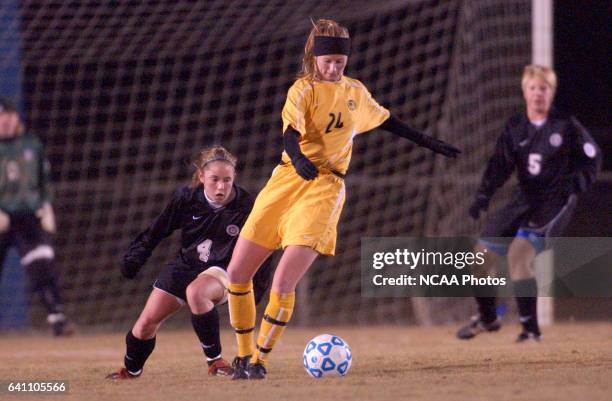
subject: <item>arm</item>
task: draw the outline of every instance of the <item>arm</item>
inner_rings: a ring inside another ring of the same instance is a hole
[[[461,151],[453,146],[430,136],[424,134],[412,128],[394,116],[392,115],[380,125],[380,128],[412,141],[418,145],[429,149],[437,153],[439,153],[445,156],[455,158]]]
[[[52,202],[51,181],[51,173],[50,164],[45,156],[44,148],[41,144],[40,148],[38,176],[39,180],[39,190],[42,206],[35,212],[40,221],[41,225],[44,230],[50,233],[56,233],[56,224],[55,217],[51,202]]]
[[[124,256],[123,265],[121,270],[123,275],[127,278],[134,278],[142,266],[144,265],[154,249],[162,240],[170,235],[174,230],[178,228],[178,221],[181,199],[181,193],[179,190],[162,212],[145,231],[141,232],[131,244],[128,250]]]
[[[290,158],[297,173],[305,180],[311,180],[317,177],[318,173],[318,169],[301,151],[299,144],[300,133],[294,129],[290,124],[285,131],[283,137],[284,150]]]
[[[575,134],[575,147],[574,151],[576,156],[575,159],[576,160],[574,181],[574,188],[576,192],[584,192],[589,189],[596,179],[597,175],[600,170],[602,161],[602,155],[598,146],[584,126],[583,127],[576,118],[572,117],[571,121]]]
[[[508,179],[514,170],[514,159],[510,135],[508,125],[505,130],[496,143],[494,154],[490,159],[483,175],[481,181],[475,200],[469,210],[470,215],[475,219],[478,219],[481,210],[487,210],[490,200],[494,194]]]

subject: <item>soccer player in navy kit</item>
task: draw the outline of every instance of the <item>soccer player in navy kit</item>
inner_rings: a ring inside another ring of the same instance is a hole
[[[232,375],[232,368],[221,356],[221,348],[219,332],[219,315],[215,306],[226,302],[228,282],[226,269],[241,228],[252,208],[254,199],[246,190],[234,184],[236,158],[222,147],[216,146],[202,151],[194,164],[196,168],[191,184],[176,191],[170,202],[149,228],[138,235],[131,245],[124,258],[122,273],[126,278],[134,278],[158,244],[175,230],[181,229],[181,248],[177,256],[163,268],[153,286],[153,290],[140,316],[126,337],[126,351],[123,368],[107,376],[108,379],[125,379],[139,377],[145,363],[155,346],[156,333],[163,321],[187,303],[190,309],[193,327],[200,341],[209,366],[209,375]],[[258,301],[267,288],[270,277],[270,265],[268,262],[254,280],[255,292]]]
[[[474,202],[469,211],[473,219],[478,219],[480,212],[487,209],[492,196],[516,170],[519,184],[509,203],[489,218],[478,245],[478,251],[489,250],[486,258],[484,272],[493,267],[496,258],[495,253],[507,256],[510,277],[513,283],[522,329],[516,341],[539,340],[541,335],[537,319],[537,287],[532,266],[535,256],[546,248],[546,238],[560,236],[572,217],[576,204],[576,194],[586,191],[594,181],[601,164],[601,152],[591,136],[576,118],[562,114],[551,108],[557,84],[557,78],[552,68],[536,65],[527,65],[523,71],[522,88],[526,105],[526,112],[512,116],[508,121],[485,171]],[[496,314],[496,301],[491,288],[474,290],[480,313],[473,317],[470,323],[458,331],[457,336],[462,339],[469,339],[484,331],[497,331],[500,327],[500,321]],[[499,242],[500,237],[514,237],[509,245]]]

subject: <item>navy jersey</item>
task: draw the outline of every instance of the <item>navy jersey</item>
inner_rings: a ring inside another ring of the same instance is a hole
[[[130,246],[125,256],[126,262],[135,263],[142,266],[159,243],[177,229],[181,229],[181,248],[179,252],[180,259],[186,264],[195,269],[202,271],[211,266],[218,266],[226,269],[228,265],[241,228],[245,222],[253,206],[253,197],[245,190],[238,186],[234,186],[236,196],[230,203],[218,209],[214,209],[205,198],[202,185],[195,188],[184,187],[175,192],[169,203],[148,229],[139,234]]]
[[[520,188],[529,200],[537,202],[559,196],[567,197],[572,193],[586,191],[594,181],[601,165],[601,153],[597,145],[586,129],[580,124],[576,118],[552,112],[546,122],[540,128],[532,124],[524,113],[513,116],[508,121],[502,134],[497,142],[494,153],[488,163],[477,194],[490,199],[495,192],[512,174],[516,169]]]

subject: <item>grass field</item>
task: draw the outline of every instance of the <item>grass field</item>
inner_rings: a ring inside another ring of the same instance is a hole
[[[406,327],[368,327],[323,329],[290,327],[272,355],[268,378],[261,382],[234,382],[224,377],[208,377],[202,355],[193,332],[163,330],[158,334],[157,347],[148,362],[141,378],[125,382],[109,382],[104,380],[105,375],[121,366],[124,349],[124,334],[83,335],[59,339],[34,335],[0,337],[0,380],[34,380],[67,379],[71,383],[68,395],[28,395],[8,396],[6,392],[0,394],[0,399],[29,400],[172,400],[243,400],[249,398],[255,400],[570,400],[612,400],[612,323],[592,324],[563,324],[545,328],[543,343],[514,344],[513,340],[519,330],[518,325],[507,325],[499,333],[483,335],[472,341],[462,342],[454,338],[455,327],[420,328]],[[317,380],[308,377],[302,366],[302,352],[307,339],[323,332],[333,332],[346,339],[353,349],[354,359],[352,369],[345,378]],[[235,350],[233,335],[224,331],[225,357],[230,360]]]

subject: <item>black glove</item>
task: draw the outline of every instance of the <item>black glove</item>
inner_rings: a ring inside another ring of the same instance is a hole
[[[459,149],[451,145],[440,140],[434,138],[430,138],[431,140],[426,144],[424,146],[435,152],[451,158],[456,158],[461,152]]]
[[[121,272],[124,277],[128,279],[132,279],[136,276],[139,271],[141,267],[141,264],[140,264],[128,259],[124,259],[122,267],[121,265]]]
[[[292,160],[293,165],[296,171],[303,179],[308,180],[312,180],[316,178],[318,174],[318,169],[304,154],[300,153]]]
[[[476,199],[469,209],[469,213],[471,217],[476,221],[479,217],[481,211],[486,211],[488,208],[489,204],[489,200],[486,196],[482,195],[478,195]]]
[[[448,157],[455,158],[461,151],[453,146],[430,136],[412,128],[394,116],[392,115],[380,125],[380,128],[386,130],[404,138],[411,140],[420,146],[424,147]]]

